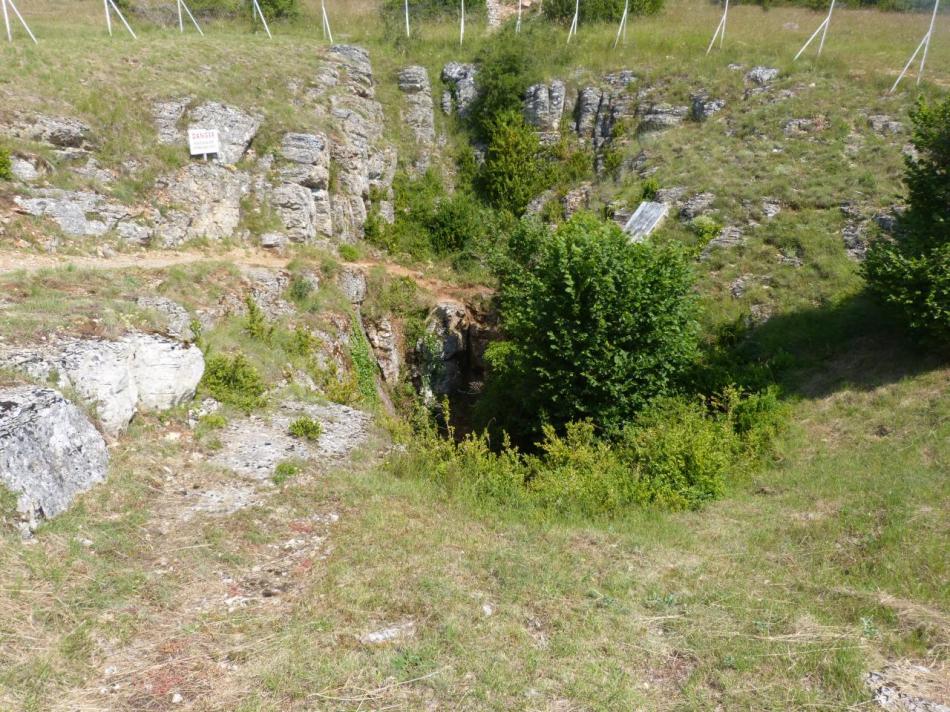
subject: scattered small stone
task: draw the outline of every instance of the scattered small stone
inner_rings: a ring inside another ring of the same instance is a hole
[[[708,243],[702,252],[700,258],[702,260],[708,259],[714,249],[738,246],[744,244],[745,240],[742,230],[736,226],[726,226],[721,230],[719,235]]]
[[[873,115],[868,117],[868,124],[873,131],[881,135],[891,134],[892,135],[901,133],[904,127],[902,123],[893,119],[892,117],[885,115]]]
[[[174,704],[181,704],[184,700],[183,696],[179,693],[175,692],[172,696],[171,701]]]
[[[781,202],[774,199],[767,198],[762,200],[762,211],[766,219],[770,220],[777,216],[781,212],[782,206]]]
[[[489,617],[493,615],[494,611],[494,607],[489,603],[484,603],[482,606],[482,611],[485,617]]]
[[[680,211],[680,216],[685,220],[690,220],[709,211],[716,196],[708,191],[694,195],[687,199]]]
[[[758,85],[763,86],[774,80],[779,74],[779,69],[762,66],[756,66],[746,74],[746,79],[751,82]]]
[[[409,621],[365,634],[359,640],[364,644],[377,645],[414,636],[415,632],[415,622]]]

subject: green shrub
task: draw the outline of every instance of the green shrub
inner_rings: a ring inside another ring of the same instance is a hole
[[[710,417],[700,403],[686,403],[680,400],[664,400],[644,411],[633,426],[624,431],[623,446],[630,461],[636,465],[638,475],[632,489],[633,500],[641,504],[655,504],[667,509],[695,509],[723,494],[728,474],[735,466],[740,449],[739,440],[726,418]]]
[[[598,21],[616,22],[620,20],[624,8],[625,0],[584,0],[580,5],[580,16],[579,21],[583,23]],[[545,0],[543,11],[545,16],[551,19],[569,21],[573,18],[575,10],[575,0]],[[630,13],[636,15],[648,15],[658,13],[663,8],[663,0],[631,0],[629,4]]]
[[[528,87],[541,80],[542,75],[538,52],[533,45],[533,36],[531,32],[524,32],[516,35],[506,33],[497,40],[489,43],[477,58],[478,72],[478,93],[469,110],[469,124],[478,136],[487,142],[491,141],[494,132],[503,116],[522,113],[523,99]]]
[[[409,4],[410,22],[440,18],[457,18],[459,11],[459,3],[454,0],[410,0]],[[400,28],[404,27],[404,0],[384,0],[382,9],[383,15],[388,24],[397,23]],[[473,15],[484,12],[485,6],[485,0],[467,0],[465,4],[466,15]]]
[[[270,21],[272,19],[291,18],[296,17],[299,13],[298,0],[258,0],[265,17]]]
[[[391,226],[380,220],[373,222],[366,234],[367,241],[384,248],[393,253],[406,253],[418,259],[456,255],[466,250],[477,249],[491,234],[497,221],[492,213],[467,191],[460,190],[449,196],[438,173],[430,170],[421,176],[413,177],[405,173],[398,173],[393,183],[395,219]]]
[[[277,464],[272,480],[277,485],[283,484],[287,481],[300,473],[301,468],[298,463],[291,461],[283,461]]]
[[[357,389],[364,403],[368,405],[376,405],[380,402],[377,390],[377,384],[378,366],[359,319],[354,316],[351,320],[351,331],[350,354],[356,379]]]
[[[675,246],[630,243],[618,226],[581,213],[550,234],[545,228],[527,221],[510,239],[506,257],[498,263],[499,299],[502,327],[508,340],[491,345],[487,355],[491,369],[479,410],[482,422],[509,432],[520,442],[531,442],[538,437],[544,424],[552,424],[558,432],[570,421],[590,420],[608,432],[616,432],[636,412],[657,396],[672,392],[696,353],[696,330],[693,317],[692,277],[686,253]]]
[[[4,180],[7,181],[12,180],[13,176],[12,171],[12,159],[9,150],[3,147],[0,147],[0,180]]]
[[[298,306],[304,303],[309,298],[313,291],[313,284],[311,280],[302,275],[294,274],[291,278],[288,289],[289,298]]]
[[[247,315],[245,329],[246,333],[253,339],[265,343],[271,343],[276,326],[269,323],[264,313],[252,296],[249,295],[245,297],[245,304],[247,311]]]
[[[295,437],[311,441],[317,441],[321,435],[323,431],[321,424],[308,417],[303,417],[295,420],[289,425],[289,433]]]
[[[232,405],[248,412],[266,405],[265,393],[266,386],[256,369],[248,362],[243,354],[239,353],[231,357],[215,354],[207,357],[205,371],[201,383],[202,389],[220,402]]]
[[[533,454],[521,453],[504,440],[493,448],[486,434],[473,434],[456,443],[451,437],[443,438],[431,424],[423,421],[403,452],[388,461],[392,472],[399,477],[421,477],[431,480],[451,496],[478,507],[493,506],[551,515],[615,516],[635,506],[668,509],[697,509],[722,496],[730,485],[742,480],[760,449],[770,445],[785,414],[769,394],[740,398],[733,392],[726,399],[726,410],[710,409],[700,400],[660,399],[650,404],[612,440],[599,437],[595,425],[589,421],[567,423],[561,433],[546,425]],[[764,413],[770,424],[762,427],[753,419]],[[746,403],[748,408],[740,418],[735,411]],[[740,433],[735,426],[740,421],[749,428]]]
[[[698,236],[701,246],[704,246],[713,239],[717,237],[722,229],[722,226],[714,219],[708,216],[698,216],[689,221],[689,227],[692,232]]]
[[[480,184],[487,200],[498,209],[507,211],[517,216],[522,215],[530,202],[553,183],[549,160],[543,155],[538,133],[526,123],[520,111],[509,111],[498,116],[490,130],[490,140],[480,178]]]
[[[360,257],[360,252],[358,246],[343,243],[338,248],[341,259],[351,262],[358,260]]]
[[[641,200],[648,201],[652,201],[656,198],[657,194],[660,189],[660,185],[656,178],[649,178],[643,182],[641,188]]]
[[[921,101],[911,115],[914,125],[913,141],[918,153],[918,159],[908,159],[905,176],[909,196],[909,209],[900,222],[901,233],[896,241],[883,238],[875,240],[869,249],[864,271],[870,288],[878,297],[901,313],[912,330],[937,340],[950,342],[950,168],[950,96],[941,102],[930,105]]]

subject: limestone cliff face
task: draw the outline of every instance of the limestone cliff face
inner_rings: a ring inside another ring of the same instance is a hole
[[[357,46],[335,45],[324,52],[312,74],[289,81],[298,111],[298,130],[278,136],[277,146],[259,147],[262,128],[272,119],[260,107],[231,105],[220,101],[198,102],[190,97],[159,98],[152,106],[156,146],[174,147],[186,157],[188,129],[215,129],[220,137],[220,152],[206,157],[193,157],[181,168],[158,175],[144,200],[136,207],[109,196],[111,184],[119,178],[139,178],[140,168],[132,156],[120,170],[104,170],[97,161],[97,131],[74,118],[23,113],[0,125],[0,133],[44,145],[54,159],[47,168],[40,155],[18,154],[16,175],[22,187],[14,202],[19,212],[47,219],[57,227],[55,239],[117,237],[131,244],[176,247],[192,240],[250,241],[255,216],[270,215],[268,244],[277,245],[286,241],[331,244],[361,240],[368,214],[375,208],[384,219],[392,215],[392,185],[397,163],[397,150],[387,141],[384,109],[376,97],[376,80],[369,54]],[[405,110],[419,141],[431,150],[434,140],[431,93],[425,71],[410,67],[403,82],[410,106],[394,108],[394,116]],[[92,185],[81,191],[43,188],[46,169],[74,171]]]

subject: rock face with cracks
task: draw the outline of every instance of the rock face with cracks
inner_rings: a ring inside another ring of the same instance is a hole
[[[105,441],[83,412],[55,390],[30,386],[0,389],[0,482],[17,496],[17,509],[28,529],[35,529],[41,520],[53,517],[65,511],[76,496],[105,478],[109,459]]]
[[[204,357],[197,347],[162,337],[146,334],[130,334],[117,340],[65,339],[50,344],[12,349],[0,353],[0,366],[23,372],[34,378],[50,381],[73,389],[80,398],[94,408],[104,431],[113,437],[125,429],[138,410],[164,410],[188,401],[192,398],[204,372]]]

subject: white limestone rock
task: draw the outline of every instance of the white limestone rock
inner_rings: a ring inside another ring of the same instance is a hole
[[[17,496],[17,508],[27,529],[33,531],[42,519],[52,518],[68,509],[75,497],[106,477],[109,458],[105,441],[83,412],[55,390],[30,386],[0,389],[0,483]]]
[[[215,102],[208,102],[194,109],[189,116],[189,129],[216,129],[219,133],[220,143],[219,162],[227,164],[236,164],[243,157],[260,128],[261,120],[235,107]]]
[[[36,379],[48,381],[73,389],[80,399],[94,408],[104,431],[109,435],[116,436],[126,428],[138,410],[164,410],[185,402],[193,397],[204,371],[204,357],[197,347],[155,335],[134,333],[113,341],[105,340],[66,338],[50,344],[8,349],[0,353],[0,366],[23,372]]]

